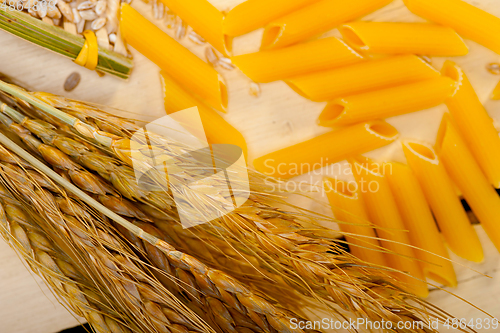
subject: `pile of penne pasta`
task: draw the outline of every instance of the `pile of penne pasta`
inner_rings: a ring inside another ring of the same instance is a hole
[[[428,0],[404,0],[411,11],[436,23],[411,23],[351,22],[337,26],[344,39],[328,38],[315,40],[285,48],[234,57],[232,62],[252,79],[261,82],[283,79],[296,92],[312,101],[328,101],[318,120],[320,126],[336,127],[333,131],[299,144],[263,156],[253,161],[257,170],[281,178],[290,178],[310,169],[296,167],[305,164],[320,167],[347,159],[356,180],[356,186],[336,179],[325,178],[324,187],[335,215],[351,246],[352,253],[366,261],[408,273],[395,275],[412,291],[424,298],[428,293],[425,277],[445,286],[456,286],[457,280],[444,243],[458,256],[474,262],[481,262],[484,258],[481,243],[460,201],[460,195],[466,200],[496,247],[500,250],[500,198],[494,189],[500,187],[500,139],[491,119],[481,103],[463,70],[451,61],[446,61],[440,73],[425,60],[426,56],[462,56],[468,53],[468,48],[460,36],[470,38],[500,54],[500,36],[492,31],[500,31],[500,19],[459,0],[432,1]],[[449,111],[443,118],[435,146],[410,140],[401,140],[408,165],[392,162],[379,163],[358,155],[394,142],[398,137],[397,130],[380,119],[429,108],[446,103]],[[316,54],[319,61],[302,64],[294,54]],[[381,3],[376,1],[355,1],[339,8],[353,11],[358,3]],[[269,48],[265,32],[262,48]],[[366,184],[377,184],[372,189]]]
[[[500,250],[500,199],[494,188],[500,186],[500,139],[491,119],[478,98],[464,71],[452,61],[447,61],[439,72],[427,60],[429,56],[464,56],[469,50],[462,37],[470,39],[500,54],[500,19],[461,0],[403,0],[409,10],[430,23],[364,22],[355,20],[390,3],[393,0],[248,0],[223,14],[206,0],[160,0],[171,10],[252,80],[261,83],[283,80],[298,94],[313,101],[328,102],[318,119],[318,125],[334,128],[331,132],[258,158],[254,162],[255,168],[265,174],[285,179],[300,175],[297,165],[309,164],[309,170],[348,159],[358,187],[336,179],[325,178],[324,185],[336,218],[349,224],[339,223],[350,244],[352,253],[366,261],[407,273],[395,275],[411,290],[424,298],[428,294],[425,277],[445,286],[456,286],[457,280],[444,243],[460,257],[476,262],[484,260],[482,247],[459,198],[465,198],[496,247]],[[246,144],[242,135],[215,111],[226,111],[228,100],[226,84],[214,68],[197,57],[125,4],[120,15],[124,40],[162,68],[167,114],[197,105],[210,143],[231,143],[240,145],[246,153]],[[436,106],[446,103],[449,111],[443,118],[435,146],[410,140],[401,140],[408,165],[392,162],[378,163],[359,155],[392,143],[400,137],[398,131],[382,119]],[[231,57],[233,38],[263,27],[264,31],[259,52]],[[337,27],[343,37],[313,38]],[[363,189],[363,183],[377,183],[376,190]],[[500,99],[500,83],[491,97]]]

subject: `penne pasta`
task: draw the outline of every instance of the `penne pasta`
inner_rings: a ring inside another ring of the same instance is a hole
[[[342,41],[336,38],[332,37],[317,40],[281,49],[268,51],[264,51],[232,57],[232,63],[238,67],[242,72],[255,82],[269,82],[288,78],[304,74],[352,64],[363,60],[363,57],[349,47]]]
[[[275,0],[271,1],[265,0],[248,0],[236,6],[227,13],[223,25],[224,33],[230,36],[237,36],[242,35],[264,26],[273,20],[299,9],[318,0]]]
[[[369,218],[374,225],[378,227],[377,232],[380,238],[380,242],[384,248],[391,252],[385,255],[389,267],[406,273],[408,274],[395,273],[393,274],[397,280],[401,281],[403,288],[411,291],[422,298],[428,296],[428,291],[423,272],[415,258],[415,254],[410,244],[410,240],[392,193],[387,179],[384,175],[383,166],[374,162],[371,160],[362,156],[356,156],[349,160],[355,178],[366,206]]]
[[[314,101],[328,101],[340,97],[344,97],[369,91],[381,89],[418,81],[423,80],[436,78],[440,76],[439,72],[432,67],[419,57],[412,55],[390,57],[367,61],[352,65],[327,71],[308,74],[285,80],[288,85],[299,94]]]
[[[496,100],[500,100],[500,82],[499,82],[494,89],[491,96],[491,99]]]
[[[431,0],[404,0],[405,5],[415,14],[444,26],[447,26],[452,28],[465,38],[469,38],[482,45],[500,54],[500,38],[498,34],[500,30],[500,18],[484,11],[461,0],[441,0],[437,1]]]
[[[403,149],[409,165],[415,174],[436,219],[440,229],[448,245],[453,252],[461,257],[474,262],[479,262],[483,261],[484,257],[483,251],[478,236],[469,221],[455,190],[454,185],[450,179],[443,165],[432,148],[426,145],[415,142],[407,141],[403,143]]]
[[[400,163],[389,163],[390,168],[384,166],[383,170],[391,170],[386,175],[392,192],[405,226],[408,231],[411,244],[419,249],[414,249],[416,257],[420,260],[419,264],[422,268],[425,276],[443,285],[450,287],[457,287],[457,279],[453,266],[449,260],[449,256],[423,192],[417,180],[411,170],[408,166]]]
[[[335,218],[339,221],[339,227],[342,232],[346,233],[345,238],[349,244],[350,252],[355,256],[364,261],[381,266],[387,266],[386,261],[376,234],[368,219],[359,189],[356,183],[349,183],[335,179],[325,177],[324,182],[324,187]],[[362,237],[355,237],[358,235]]]
[[[500,198],[483,173],[448,115],[444,115],[438,134],[436,145],[436,150],[451,178],[458,187],[469,205],[495,246],[500,252]]]
[[[147,57],[176,80],[179,84],[206,103],[217,110],[225,111],[228,103],[227,88],[220,75],[210,66],[197,57],[142,16],[128,4],[121,5],[121,31],[126,42]]]
[[[238,131],[226,121],[216,112],[197,100],[185,90],[166,73],[162,70],[161,74],[164,91],[165,107],[167,114],[171,114],[181,110],[196,106],[198,110],[205,133],[192,133],[201,139],[207,138],[209,144],[233,144],[239,146],[247,157],[247,146],[244,138],[239,131]],[[189,121],[187,118],[187,128],[189,128]]]
[[[164,4],[190,26],[197,33],[201,36],[217,50],[225,55],[229,55],[232,50],[232,38],[224,34],[223,27],[224,15],[207,0],[161,0]]]
[[[399,134],[395,128],[388,124],[382,121],[374,121],[355,125],[327,133],[306,141],[271,153],[258,158],[253,162],[256,170],[267,175],[279,178],[291,178],[340,161],[345,159],[350,156],[367,152],[382,147],[396,140]]]
[[[433,107],[442,103],[455,91],[456,86],[456,82],[449,78],[443,77],[439,77],[434,79],[426,80],[395,87],[339,98],[327,104],[327,105],[318,118],[318,124],[322,126],[342,126],[369,120],[386,118],[406,113],[413,112]]]
[[[462,56],[468,54],[468,48],[462,39],[453,29],[433,24],[423,23],[370,22],[353,22],[348,24],[342,25],[339,29],[344,39],[349,45],[357,50],[371,53],[384,54],[413,54],[433,56]]]
[[[461,68],[451,61],[446,61],[442,69],[442,75],[449,77],[458,83],[457,89],[453,95],[446,100],[446,104],[460,132],[472,153],[489,180],[496,187],[500,187],[500,139],[494,126],[493,121],[481,103],[467,77]]]
[[[288,46],[321,34],[343,23],[348,22],[365,15],[390,3],[393,0],[352,0],[348,1],[340,0],[321,0],[288,15],[277,19],[270,23],[265,28],[261,45],[261,50]]]

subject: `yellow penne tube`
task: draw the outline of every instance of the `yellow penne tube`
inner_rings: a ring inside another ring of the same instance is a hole
[[[290,178],[343,160],[350,156],[367,152],[382,147],[396,140],[399,134],[395,128],[388,124],[382,121],[373,121],[344,128],[324,134],[309,140],[274,152],[263,156],[254,160],[254,165],[257,170],[262,173],[279,178]]]
[[[387,266],[386,261],[376,234],[368,219],[359,189],[356,183],[349,183],[335,179],[329,178],[324,178],[324,187],[335,218],[339,221],[339,227],[342,232],[346,233],[345,238],[349,244],[350,252],[355,256],[364,261],[381,266]],[[355,237],[358,235],[363,237]]]
[[[491,99],[496,100],[500,100],[500,82],[499,82],[494,89],[491,96]]]
[[[121,9],[121,31],[126,42],[147,57],[176,80],[181,85],[209,105],[220,111],[225,111],[227,107],[228,99],[226,86],[219,74],[210,66],[181,45],[142,16],[128,4],[122,4]]]
[[[318,124],[322,126],[341,126],[369,120],[386,118],[406,113],[413,112],[429,108],[440,104],[455,91],[457,83],[449,78],[443,77],[439,77],[435,79],[426,80],[395,87],[339,98],[327,104],[327,105],[318,118]]]
[[[275,0],[271,1],[265,0],[248,0],[232,8],[227,14],[224,21],[224,33],[230,36],[238,36],[262,27],[275,19],[297,10],[318,0]]]
[[[483,173],[466,144],[455,127],[448,115],[444,116],[438,134],[436,145],[436,150],[451,178],[461,191],[464,197],[497,249],[500,251],[500,198]]]
[[[232,39],[223,33],[223,28],[224,15],[207,0],[161,0],[164,4],[184,21],[209,43],[220,52],[226,55],[230,54],[232,50]]]
[[[233,144],[239,146],[247,157],[247,146],[243,135],[226,121],[216,112],[197,100],[172,79],[166,72],[162,71],[161,75],[164,91],[165,111],[169,114],[192,107],[197,106],[198,110],[205,133],[192,133],[203,140],[205,134],[209,144]]]
[[[261,49],[263,50],[288,46],[315,36],[332,29],[341,24],[350,21],[367,14],[390,3],[393,0],[352,0],[348,1],[340,0],[321,0],[281,18],[275,20],[266,26],[262,40]]]
[[[419,249],[414,249],[416,257],[420,260],[419,264],[422,268],[425,276],[441,284],[451,287],[457,287],[457,279],[453,266],[449,260],[448,253],[440,234],[424,194],[415,176],[407,165],[399,163],[388,163],[388,167],[384,166],[384,170],[405,226],[408,231],[411,244]]]
[[[463,70],[454,63],[450,61],[446,61],[442,69],[442,74],[458,82],[457,89],[453,95],[446,100],[446,104],[469,148],[489,180],[496,187],[500,187],[500,140],[498,133],[493,124],[493,121],[481,103]]]
[[[232,57],[232,63],[251,79],[256,82],[269,82],[288,78],[308,73],[349,65],[363,60],[363,57],[349,47],[342,41],[336,38],[332,37],[317,40],[281,49],[268,51],[264,51]]]
[[[372,223],[378,227],[377,232],[383,247],[392,252],[385,255],[389,267],[406,273],[412,276],[399,273],[394,274],[397,279],[402,282],[403,288],[411,291],[422,298],[428,296],[428,291],[423,272],[415,258],[415,254],[410,244],[410,240],[404,224],[393,196],[387,179],[384,175],[383,166],[374,162],[371,160],[362,156],[356,156],[349,160],[355,178],[366,206],[369,218]]]
[[[345,42],[357,50],[373,53],[382,54],[415,54],[433,56],[462,56],[468,54],[468,48],[462,39],[453,29],[433,24],[421,23],[372,22],[355,22],[343,25],[339,29]]]
[[[444,26],[447,26],[452,28],[465,38],[469,38],[482,45],[500,54],[500,37],[497,32],[500,31],[500,18],[488,13],[461,0],[441,0],[437,1],[431,0],[404,0],[405,5],[415,14]]]
[[[327,71],[308,74],[285,80],[288,85],[299,94],[314,101],[328,101],[340,97],[344,97],[369,91],[381,89],[428,79],[436,78],[440,76],[439,72],[432,67],[419,57],[412,55],[390,57],[367,61],[356,64]]]
[[[440,229],[448,245],[453,252],[461,257],[474,262],[479,262],[483,261],[484,257],[483,251],[478,237],[474,229],[470,223],[455,190],[454,185],[450,179],[443,165],[432,148],[426,145],[415,142],[407,141],[403,143],[403,149],[409,165],[415,174],[437,221]]]

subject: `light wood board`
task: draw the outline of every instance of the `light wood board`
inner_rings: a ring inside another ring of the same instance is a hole
[[[135,69],[128,82],[108,75],[104,77],[75,65],[71,61],[0,31],[0,71],[26,83],[34,89],[60,94],[70,97],[109,105],[129,111],[140,119],[153,120],[164,115],[163,104],[158,68],[133,49]],[[262,95],[258,98],[250,96],[248,92],[250,82],[239,70],[230,71],[220,70],[227,82],[230,96],[229,109],[226,119],[243,133],[248,142],[250,159],[291,144],[299,142],[327,131],[316,125],[316,119],[324,104],[311,102],[297,95],[281,81],[262,85]],[[0,333],[49,333],[76,325],[76,319],[60,306],[45,286],[29,272],[8,245],[0,241]],[[483,264],[472,264],[453,257],[457,262],[490,276],[486,277],[460,265],[455,265],[460,282],[458,288],[451,291],[500,319],[500,256],[484,233],[481,227],[476,227],[485,247],[486,259]],[[489,101],[487,97],[500,78],[485,71],[486,64],[500,60],[499,56],[471,41],[466,41],[472,51],[465,57],[453,58],[466,72],[492,117],[500,124],[500,102]],[[445,107],[439,107],[388,119],[400,132],[402,138],[412,138],[433,142]],[[466,303],[442,291],[431,292],[429,300],[459,318],[483,318],[487,316]],[[401,0],[395,0],[392,4],[364,18],[377,21],[423,21],[406,10]],[[259,30],[235,40],[235,50],[237,54],[256,51],[263,31]],[[367,156],[398,161],[404,161],[399,142],[373,152]],[[82,82],[72,93],[63,91],[63,84],[67,76],[75,70],[82,75]],[[500,3],[496,0],[467,0],[467,1],[500,17]],[[221,10],[226,10],[243,1],[239,0],[210,0]],[[151,11],[146,4],[136,0],[133,6],[151,19]],[[316,183],[322,177],[316,174],[297,177],[298,182]],[[184,39],[183,43],[199,56],[203,56],[204,47],[195,46]],[[433,58],[433,64],[438,70],[446,58]],[[308,208],[324,210],[318,204]],[[335,30],[325,35],[339,35]],[[478,332],[495,332],[483,329]],[[160,23],[161,27],[168,32],[164,25]]]

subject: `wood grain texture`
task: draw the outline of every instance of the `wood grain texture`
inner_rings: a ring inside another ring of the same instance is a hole
[[[109,105],[130,111],[127,115],[146,120],[152,120],[165,115],[158,68],[133,49],[135,68],[129,80],[125,81],[108,75],[100,77],[95,73],[74,64],[71,61],[0,31],[0,71],[26,83],[33,89],[64,95],[70,97]],[[247,138],[250,159],[321,134],[329,130],[316,126],[316,119],[325,104],[308,101],[296,94],[282,82],[262,84],[262,95],[257,99],[248,93],[250,80],[237,70],[231,71],[219,70],[229,85],[229,113],[223,116]],[[43,284],[29,273],[15,254],[7,245],[0,241],[0,333],[50,333],[75,325],[77,321],[61,307]],[[485,247],[486,261],[481,264],[471,264],[453,256],[454,260],[491,277],[485,277],[469,269],[456,264],[460,287],[451,291],[500,319],[500,257],[480,226],[476,226]],[[465,40],[471,51],[469,55],[451,59],[464,68],[470,80],[491,116],[500,124],[500,102],[489,101],[488,96],[500,78],[485,71],[486,64],[500,61],[500,56],[471,41]],[[413,138],[433,142],[446,106],[441,106],[431,109],[391,118],[386,120],[400,131],[402,138]],[[485,318],[484,314],[444,291],[434,290],[428,300],[460,318]],[[396,0],[390,5],[367,16],[364,20],[415,22],[423,20],[410,13],[404,6],[401,0]],[[344,167],[325,169],[312,175],[304,175],[296,179],[297,184],[316,184],[325,175],[350,181],[351,177]],[[240,54],[258,50],[262,29],[235,39],[235,54]],[[401,145],[397,142],[366,155],[375,158],[404,161]],[[497,0],[467,0],[467,1],[500,17],[500,6]],[[83,77],[78,87],[70,93],[63,91],[64,80],[75,70]],[[243,0],[210,0],[219,10],[227,10]],[[151,20],[151,11],[147,5],[137,0],[132,5]],[[181,42],[202,58],[205,46],[195,46],[186,39]],[[438,70],[447,58],[433,58],[433,64]],[[313,204],[310,209],[328,212],[319,204]],[[324,34],[339,36],[336,30]],[[170,34],[163,23],[159,23],[160,27]],[[482,329],[477,332],[495,332]],[[453,332],[444,328],[441,332]],[[317,198],[326,203],[318,194]]]

